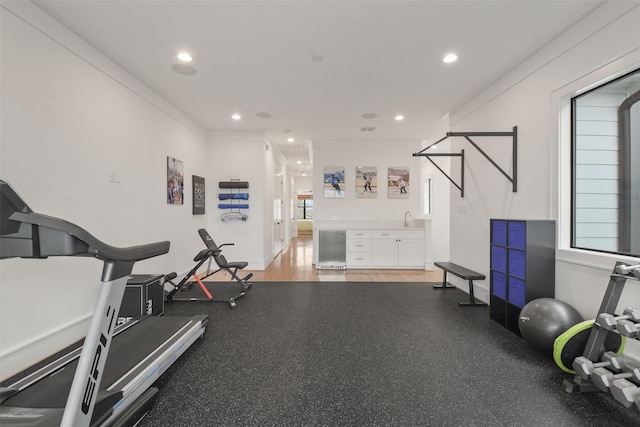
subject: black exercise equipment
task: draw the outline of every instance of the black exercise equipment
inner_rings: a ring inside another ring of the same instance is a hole
[[[234,262],[228,262],[220,248],[235,245],[231,243],[226,243],[218,246],[205,229],[197,230],[206,247],[193,258],[196,264],[177,285],[173,281],[178,275],[174,272],[165,276],[165,281],[174,286],[166,295],[166,301],[197,301],[228,302],[232,308],[236,308],[236,300],[245,296],[251,285],[248,280],[253,276],[253,272],[243,278],[239,277],[237,273],[248,265],[246,261]],[[219,282],[205,284],[204,279],[224,270],[241,286],[239,290],[233,289],[231,297],[220,290],[213,289]],[[205,262],[209,262],[204,275],[198,275],[197,271]],[[212,261],[216,263],[218,269],[214,271],[211,270]],[[197,283],[198,288],[194,287]]]
[[[586,320],[573,326],[555,339],[554,346],[554,360],[559,367],[564,371],[571,374],[576,374],[572,367],[575,358],[583,355],[590,335],[594,326],[594,320]],[[603,346],[605,351],[612,351],[622,355],[626,343],[625,337],[613,332],[607,334]]]
[[[152,407],[158,392],[152,385],[204,332],[207,324],[207,316],[165,318],[149,317],[127,323],[120,328],[116,328],[117,317],[127,282],[135,262],[167,253],[169,249],[168,241],[126,248],[118,248],[105,244],[80,227],[60,219],[34,213],[7,183],[0,180],[0,258],[46,258],[50,256],[78,256],[93,257],[103,261],[102,284],[91,322],[82,346],[59,358],[33,373],[18,374],[0,389],[0,425],[63,426],[132,425],[138,422]]]
[[[584,320],[581,314],[573,307],[567,303],[554,298],[538,298],[527,303],[520,312],[518,320],[519,331],[524,339],[530,347],[548,356],[552,356],[554,349],[554,343],[557,338],[571,327]]]
[[[443,280],[441,285],[433,285],[433,289],[455,289],[456,287],[448,284],[447,279],[447,272],[466,280],[468,280],[469,292],[469,302],[458,302],[458,306],[465,306],[486,307],[487,303],[475,301],[473,280],[484,280],[486,276],[451,262],[434,262],[434,265],[440,268],[444,271],[443,276]]]

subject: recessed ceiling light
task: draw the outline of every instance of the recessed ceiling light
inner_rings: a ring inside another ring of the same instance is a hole
[[[397,115],[395,118],[396,121],[400,121],[404,120],[404,116],[402,115]]]
[[[305,177],[306,177],[306,173],[302,173],[302,176]]]
[[[443,62],[447,63],[451,63],[456,61],[458,58],[456,54],[450,53],[451,54],[447,54],[443,59]]]
[[[192,57],[189,53],[185,52],[180,52],[177,56],[178,59],[183,62],[191,62],[193,58]]]
[[[241,118],[242,117],[238,114],[234,114],[230,117],[234,120],[240,120]]]
[[[291,143],[295,141],[294,138],[290,137],[289,137],[286,139],[288,140],[286,141]]]

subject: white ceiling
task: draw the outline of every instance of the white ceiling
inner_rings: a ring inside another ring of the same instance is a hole
[[[309,162],[305,149],[308,141],[339,140],[432,140],[441,137],[442,117],[462,105],[602,3],[588,0],[418,1],[389,0],[385,1],[299,1],[76,0],[72,1],[34,1],[40,7],[116,63],[143,82],[208,130],[267,130],[285,149],[291,162]],[[177,53],[183,50],[191,52],[196,75],[186,76],[173,71]],[[442,63],[442,57],[449,52],[455,52],[460,60],[451,64]],[[288,135],[296,139],[288,151],[286,139]],[[260,111],[272,114],[270,119],[256,117]],[[242,121],[231,120],[232,113],[242,114]],[[361,118],[364,113],[377,113],[374,119]],[[398,113],[406,117],[401,123],[393,119]],[[373,132],[362,132],[361,127],[376,127]]]

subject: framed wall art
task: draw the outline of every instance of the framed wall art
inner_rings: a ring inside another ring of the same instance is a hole
[[[326,166],[323,170],[324,171],[323,175],[324,183],[323,187],[324,191],[324,198],[344,198],[346,185],[345,178],[345,167]]]
[[[184,202],[184,173],[183,162],[172,157],[167,156],[167,203],[173,205],[182,205]]]
[[[192,196],[193,204],[193,215],[200,215],[205,214],[205,178],[194,175],[192,177],[193,194]]]
[[[356,198],[376,198],[378,189],[377,167],[370,167],[360,166],[355,169]]]
[[[388,167],[388,199],[404,199],[409,198],[410,178],[409,167]]]

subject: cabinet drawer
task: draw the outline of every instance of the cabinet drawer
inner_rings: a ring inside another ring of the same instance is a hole
[[[491,268],[498,271],[506,273],[507,271],[507,252],[506,248],[498,246],[491,246]]]
[[[510,221],[508,224],[508,246],[513,248],[526,249],[526,223],[522,221]]]
[[[507,278],[505,274],[496,271],[492,271],[492,294],[506,300],[507,290]]]
[[[492,222],[491,239],[491,243],[499,245],[506,246],[507,242],[507,226],[506,221],[502,220],[493,220]]]
[[[372,240],[366,240],[348,239],[346,243],[346,252],[371,252],[372,248]]]
[[[371,253],[347,253],[346,260],[347,267],[360,266],[371,266],[372,262],[372,257]]]
[[[508,249],[508,274],[524,279],[526,278],[526,253],[523,251],[512,249]]]
[[[519,279],[512,277],[508,277],[508,301],[512,304],[520,308],[524,307],[526,300],[526,293],[525,282]]]
[[[352,239],[370,239],[372,236],[372,232],[369,230],[347,230],[347,235],[346,233],[347,240]]]
[[[404,240],[420,240],[424,238],[424,231],[422,230],[402,230],[397,232],[397,235],[399,239]]]
[[[391,231],[377,230],[372,232],[373,234],[373,238],[376,239],[389,239],[396,240],[398,237],[398,232],[396,231]]]

